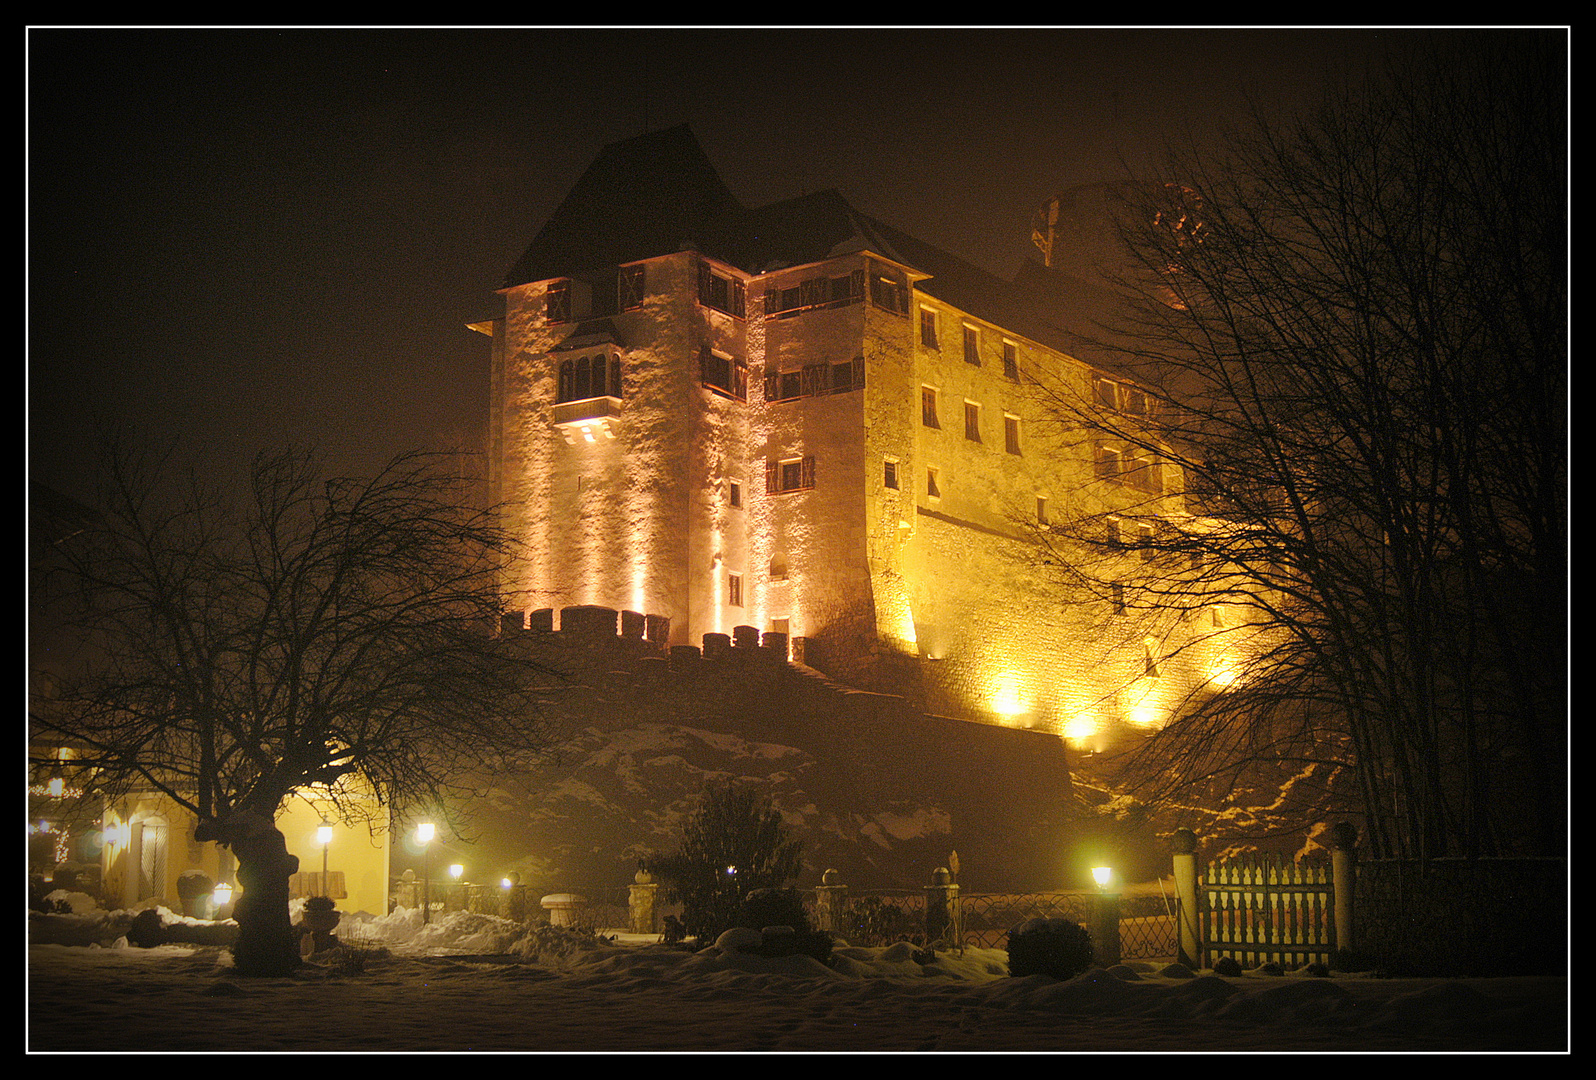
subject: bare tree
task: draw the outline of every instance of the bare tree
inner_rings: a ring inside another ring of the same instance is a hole
[[[1046,537],[1083,596],[1115,599],[1167,631],[1175,652],[1222,634],[1246,636],[1245,665],[1227,685],[1197,687],[1180,716],[1141,749],[1134,764],[1144,781],[1169,786],[1282,759],[1345,767],[1375,851],[1414,856],[1560,851],[1567,797],[1562,784],[1566,594],[1566,233],[1565,58],[1560,34],[1458,35],[1443,48],[1407,58],[1360,89],[1334,91],[1316,113],[1286,128],[1260,122],[1218,159],[1179,155],[1166,181],[1132,185],[1124,233],[1131,270],[1115,275],[1128,307],[1095,345],[1114,349],[1155,407],[1133,416],[1103,408],[1078,387],[1052,386],[1051,409],[1066,425],[1138,450],[1184,498],[1179,510],[1152,498],[1078,516]],[[1189,615],[1219,602],[1240,613],[1232,625],[1215,627]],[[1123,523],[1146,526],[1127,544]]]
[[[501,766],[505,755],[535,751],[545,743],[542,701],[553,681],[496,631],[500,605],[495,574],[511,543],[486,511],[469,507],[460,473],[443,454],[405,454],[372,479],[322,478],[308,456],[285,452],[257,459],[241,511],[191,485],[175,495],[131,455],[112,455],[101,505],[78,518],[37,567],[35,598],[72,634],[79,663],[55,672],[50,693],[35,696],[31,717],[34,741],[73,746],[78,783],[91,797],[143,790],[162,793],[198,818],[196,838],[230,845],[240,862],[239,969],[273,973],[298,963],[287,923],[287,878],[296,868],[272,822],[283,801],[296,791],[315,784],[346,819],[363,814],[373,790],[382,805],[447,813],[472,777]]]

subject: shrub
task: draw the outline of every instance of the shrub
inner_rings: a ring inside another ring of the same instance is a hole
[[[822,963],[829,962],[833,942],[829,934],[813,928],[804,909],[801,895],[793,888],[766,888],[751,892],[745,897],[739,912],[737,924],[762,931],[770,927],[791,928],[792,934],[766,934],[760,952],[764,956],[807,955]]]
[[[1089,932],[1078,923],[1064,919],[1047,919],[1035,918],[1008,932],[1009,971],[1011,976],[1019,977],[1042,974],[1059,979],[1070,979],[1087,970],[1093,962],[1093,947]]]
[[[743,898],[754,890],[784,887],[799,871],[802,845],[789,834],[769,795],[751,784],[721,781],[708,786],[684,824],[681,851],[651,864],[654,873],[668,882],[682,903],[685,932],[704,943],[740,922]]]

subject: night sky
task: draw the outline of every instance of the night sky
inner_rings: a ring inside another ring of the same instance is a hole
[[[367,470],[406,448],[481,445],[488,397],[488,340],[464,327],[495,312],[494,289],[564,194],[606,143],[687,121],[735,195],[749,207],[833,187],[865,212],[1006,276],[1029,254],[1029,216],[1047,195],[1073,184],[1120,177],[1123,161],[1142,164],[1172,140],[1208,141],[1245,120],[1249,97],[1275,116],[1312,100],[1327,73],[1358,70],[1409,34],[1396,31],[1156,31],[1080,29],[867,31],[579,30],[250,31],[33,29],[28,33],[29,271],[27,428],[31,478],[89,499],[98,423],[129,422],[147,438],[174,438],[208,468],[232,469],[266,448],[316,445],[336,466]]]

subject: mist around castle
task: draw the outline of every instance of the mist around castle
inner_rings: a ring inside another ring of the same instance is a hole
[[[535,970],[582,1001],[541,1039],[479,1025],[480,1049],[1197,1049],[1203,1024],[1234,1049],[1557,1049],[1567,1002],[1567,195],[1562,58],[1550,33],[1441,36],[1394,52],[1390,68],[1329,88],[1315,106],[1135,174],[1058,186],[1013,214],[1029,257],[1003,275],[863,209],[869,195],[809,185],[751,200],[690,123],[646,125],[572,166],[458,332],[472,342],[481,434],[357,467],[308,445],[266,449],[224,476],[162,432],[120,426],[69,490],[30,482],[29,971],[43,1007],[61,1010],[86,978],[164,994],[161,971],[294,1016],[261,986],[294,984],[352,1017],[336,1044],[274,1030],[269,1048],[460,1049],[431,1035],[388,1034],[362,988],[386,973],[456,1004],[472,996],[547,1013],[556,1006],[491,984]],[[605,990],[666,988],[685,1001],[752,1003],[720,1037],[613,1010]],[[110,1009],[99,1049],[259,1049],[245,1010],[196,1043],[137,1034],[163,1016]],[[855,1038],[858,988],[934,982],[935,993],[881,991],[880,1044]],[[585,1041],[581,1024],[631,1026],[635,1047]],[[74,1049],[70,1024],[31,1027],[51,1051]],[[1153,1040],[1154,1016],[1191,1027],[1185,1046]],[[797,1026],[772,1021],[796,991],[810,997]],[[1036,975],[1022,945],[1063,953]],[[882,1004],[939,1017],[907,1024]]]

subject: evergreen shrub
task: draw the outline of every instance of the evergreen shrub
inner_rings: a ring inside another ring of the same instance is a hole
[[[1019,977],[1041,974],[1060,979],[1070,979],[1086,971],[1093,963],[1093,947],[1089,932],[1078,923],[1062,918],[1035,918],[1008,932],[1009,971],[1011,976]]]

